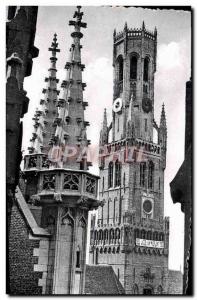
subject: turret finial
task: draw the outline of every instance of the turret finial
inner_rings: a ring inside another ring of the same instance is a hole
[[[52,40],[51,47],[50,46],[49,51],[60,52],[60,50],[58,48],[57,38],[57,34],[55,33],[54,32],[53,42]]]
[[[145,26],[144,19],[142,25],[142,30],[145,30]]]
[[[157,35],[157,29],[155,25],[154,34],[156,37]]]
[[[127,31],[128,27],[127,26],[127,22],[125,22],[124,29],[124,31]]]
[[[160,122],[160,126],[166,127],[166,119],[165,110],[165,106],[163,102],[162,107],[161,115]]]
[[[114,36],[115,38],[116,34],[116,29],[114,29],[113,37]]]

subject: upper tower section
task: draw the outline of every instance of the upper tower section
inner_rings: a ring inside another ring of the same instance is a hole
[[[153,33],[149,31],[148,32],[143,21],[141,29],[129,29],[126,22],[122,32],[118,33],[114,30],[113,47],[114,86],[113,95],[113,101],[120,97],[121,101],[121,109],[118,113],[114,112],[113,125],[113,140],[118,140],[126,137],[127,118],[132,117],[128,115],[129,111],[133,112],[132,120],[134,124],[136,136],[152,142],[152,133],[153,129],[152,124],[153,119],[154,97],[154,74],[156,70],[157,42],[157,32],[156,27]],[[132,100],[132,109],[128,109]]]

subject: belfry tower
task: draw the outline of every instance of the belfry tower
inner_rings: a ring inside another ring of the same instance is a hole
[[[70,60],[65,64],[66,74],[66,79],[62,82],[60,94],[57,88],[58,80],[56,76],[56,54],[59,52],[56,33],[49,49],[51,53],[49,75],[45,80],[48,85],[43,90],[44,97],[40,102],[41,109],[37,109],[34,118],[34,130],[28,155],[24,157],[24,173],[26,184],[24,193],[26,201],[31,204],[31,209],[39,226],[49,232],[50,240],[40,242],[39,254],[44,253],[39,259],[43,273],[43,278],[39,284],[43,286],[43,294],[83,294],[84,290],[87,228],[89,210],[97,208],[99,204],[97,200],[97,185],[98,177],[88,173],[89,163],[86,158],[84,150],[90,143],[86,136],[86,126],[90,124],[84,119],[84,110],[88,103],[83,100],[83,91],[86,85],[82,81],[82,72],[85,66],[81,62],[81,46],[80,41],[83,36],[80,28],[86,28],[86,23],[82,22],[83,14],[78,6],[74,14],[74,20],[69,21],[69,25],[74,26],[74,30],[71,35],[73,40],[70,50]]]
[[[164,217],[164,172],[166,164],[167,136],[166,119],[163,105],[159,127],[154,119],[154,77],[156,70],[157,44],[157,29],[152,32],[148,31],[143,21],[142,29],[129,29],[126,23],[123,31],[119,33],[114,32],[113,47],[114,85],[113,91],[112,122],[108,123],[106,111],[104,113],[104,118],[100,136],[100,173],[101,181],[99,195],[103,205],[99,207],[97,224],[92,223],[91,229],[90,252],[90,264],[108,264],[112,266],[127,294],[167,294],[169,236],[169,219]],[[158,143],[153,143],[153,128],[158,134]],[[111,132],[112,140],[108,140]]]

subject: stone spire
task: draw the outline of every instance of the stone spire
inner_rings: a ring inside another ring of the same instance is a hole
[[[42,152],[44,153],[48,153],[51,142],[51,139],[55,132],[55,128],[56,124],[54,120],[57,116],[58,111],[57,110],[57,96],[59,92],[57,89],[57,84],[59,80],[56,77],[56,71],[57,73],[56,64],[57,58],[56,53],[61,51],[58,48],[57,38],[57,34],[54,34],[54,37],[51,46],[48,50],[51,52],[50,63],[50,67],[48,71],[48,77],[45,78],[46,86],[43,90],[44,98],[40,100],[40,110],[36,109],[33,120],[34,120],[34,130],[33,135],[31,139],[32,145],[28,148],[30,153],[38,153]]]
[[[108,143],[108,133],[107,118],[107,114],[106,109],[105,107],[104,112],[103,119],[102,128],[100,132],[100,145],[104,145]]]
[[[165,106],[163,102],[162,108],[160,120],[160,127],[167,129],[166,122],[165,110]]]
[[[160,124],[158,138],[158,142],[161,146],[161,149],[162,155],[164,158],[164,167],[166,163],[166,159],[167,143],[167,128],[166,119],[164,103],[163,102],[162,108],[160,120]]]
[[[142,26],[142,30],[145,30],[145,24],[143,20]]]
[[[83,92],[86,84],[82,82],[82,72],[85,67],[81,62],[81,47],[80,41],[83,36],[81,32],[81,28],[86,28],[87,24],[82,21],[83,12],[80,11],[81,7],[77,5],[77,12],[76,10],[73,17],[75,20],[68,21],[70,26],[74,26],[74,30],[71,34],[72,39],[73,37],[73,42],[70,49],[70,60],[66,63],[65,68],[67,70],[66,79],[62,83],[61,88],[61,92],[59,98],[58,104],[59,108],[59,112],[58,117],[56,122],[57,126],[55,134],[53,141],[55,147],[53,148],[60,147],[64,152],[64,161],[58,164],[60,166],[69,165],[73,168],[79,169],[77,168],[86,169],[88,164],[83,165],[82,160],[74,158],[70,158],[66,157],[66,148],[72,147],[73,151],[79,153],[91,142],[87,140],[86,133],[86,127],[90,124],[84,120],[84,110],[88,104],[87,102],[83,101]]]

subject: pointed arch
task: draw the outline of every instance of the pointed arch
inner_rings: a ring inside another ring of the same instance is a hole
[[[81,228],[86,228],[86,222],[83,216],[79,219],[79,226],[83,227]]]
[[[62,223],[61,221],[62,225],[74,226],[74,220],[72,216],[71,216],[69,212],[67,212],[65,216],[62,217]]]
[[[108,188],[114,187],[113,186],[113,163],[112,160],[109,164],[108,169]]]
[[[123,81],[124,66],[124,63],[122,55],[119,55],[117,59],[118,74],[118,79],[119,81]]]
[[[137,62],[138,60],[136,55],[134,54],[132,54],[130,60],[130,79],[132,80],[136,80],[137,78]]]
[[[144,187],[146,182],[146,163],[145,162],[141,162],[140,165],[140,186]]]
[[[137,284],[134,284],[133,289],[133,293],[134,295],[139,294],[138,284],[137,286]]]
[[[151,161],[149,161],[148,170],[148,188],[153,189],[154,187],[154,163]]]
[[[115,163],[115,186],[120,186],[121,184],[121,164],[118,160],[118,158]]]
[[[145,57],[144,62],[144,72],[143,79],[144,81],[148,81],[149,79],[149,63],[150,61],[148,57]]]
[[[163,292],[163,289],[161,285],[159,285],[157,289],[157,293],[160,294],[164,293]]]
[[[78,244],[76,251],[76,268],[80,268],[81,262],[80,264],[81,258],[81,250],[79,245]]]

